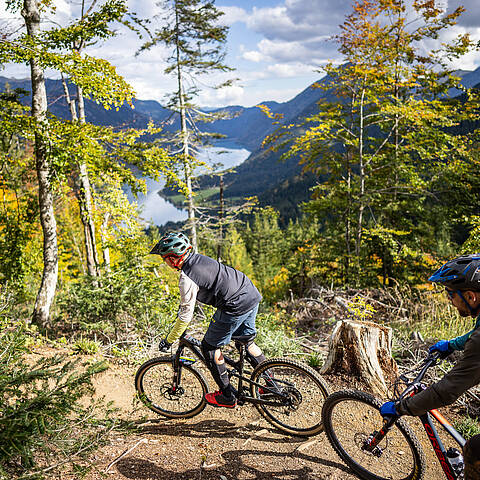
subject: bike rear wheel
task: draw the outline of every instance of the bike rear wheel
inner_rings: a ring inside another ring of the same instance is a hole
[[[423,478],[426,468],[426,460],[420,444],[417,439],[404,420],[399,419],[378,446],[380,448],[372,452],[365,450],[367,439],[383,427],[383,419],[379,411],[382,402],[367,393],[351,390],[335,392],[324,403],[322,417],[326,435],[334,449],[345,463],[361,478],[367,480],[418,480]]]
[[[205,376],[190,364],[181,364],[181,371],[180,380],[175,387],[174,376],[173,357],[158,357],[150,360],[141,365],[136,374],[135,381],[135,386],[140,399],[148,408],[156,413],[169,418],[188,418],[199,414],[206,406],[205,395],[208,389]]]
[[[283,358],[269,359],[257,366],[251,376],[251,381],[260,385],[250,384],[251,394],[253,398],[267,401],[271,404],[255,403],[256,408],[265,419],[279,429],[287,433],[302,436],[310,436],[320,433],[323,429],[321,418],[321,409],[324,401],[328,394],[328,388],[324,380],[313,369],[294,360]]]

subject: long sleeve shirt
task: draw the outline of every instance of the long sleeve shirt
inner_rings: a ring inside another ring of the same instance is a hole
[[[450,341],[451,347],[456,350],[464,350],[463,356],[443,378],[426,389],[411,397],[402,400],[396,406],[397,412],[402,415],[420,415],[430,410],[451,404],[462,394],[470,388],[480,383],[480,315],[476,321],[475,328],[464,335],[456,338]]]
[[[194,282],[183,272],[181,271],[179,281],[180,303],[176,322],[167,336],[167,342],[172,343],[178,339],[187,328],[193,317],[197,294],[199,289],[198,285]]]

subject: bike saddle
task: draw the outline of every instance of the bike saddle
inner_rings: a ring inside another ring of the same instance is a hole
[[[232,338],[235,342],[236,344],[245,345],[249,344],[251,342],[255,339],[256,335],[257,334],[252,334],[254,335],[248,335],[232,336]]]

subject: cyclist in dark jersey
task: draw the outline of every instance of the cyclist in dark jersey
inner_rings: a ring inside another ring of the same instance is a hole
[[[474,254],[461,256],[449,261],[430,277],[429,281],[438,283],[444,286],[451,302],[462,317],[476,317],[476,322],[474,328],[462,336],[449,340],[441,340],[429,348],[431,352],[438,351],[447,354],[457,350],[463,350],[464,354],[454,366],[442,379],[421,392],[398,402],[387,402],[381,406],[381,414],[385,416],[392,415],[420,415],[430,410],[451,404],[468,389],[480,383],[480,254]],[[476,435],[467,442],[464,448],[465,480],[480,479],[480,435]]]
[[[152,254],[159,254],[171,268],[180,271],[179,286],[181,300],[177,319],[168,336],[159,343],[160,350],[165,351],[169,349],[172,343],[180,337],[192,319],[196,301],[217,307],[202,342],[202,351],[210,371],[220,390],[216,392],[206,394],[205,398],[209,404],[220,407],[234,408],[236,404],[236,393],[229,381],[224,358],[219,348],[231,342],[232,336],[249,338],[247,345],[247,359],[254,367],[265,360],[265,356],[253,340],[256,333],[255,320],[261,295],[250,279],[243,273],[206,256],[194,253],[188,238],[182,233],[173,232],[164,236],[150,252]]]

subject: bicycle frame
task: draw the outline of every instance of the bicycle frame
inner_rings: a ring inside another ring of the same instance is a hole
[[[431,418],[435,418],[443,428],[456,442],[461,447],[465,446],[466,441],[442,414],[435,409],[433,409],[418,417],[421,421],[435,453],[448,480],[457,480],[459,477],[452,467],[447,459],[446,450],[440,438],[436,428]],[[407,387],[398,399],[404,398],[407,396],[412,396],[426,388],[421,382],[426,372],[431,366],[435,365],[438,359],[442,358],[441,355],[433,355],[427,359],[423,367],[417,376]],[[371,451],[374,452],[378,445],[395,423],[398,417],[393,417],[385,421],[383,428],[373,436],[367,448]],[[399,377],[405,380],[405,377]]]
[[[270,401],[265,399],[255,398],[244,393],[243,382],[256,386],[276,395],[280,399],[287,399],[288,396],[269,387],[253,381],[243,375],[243,371],[245,360],[245,346],[241,344],[239,348],[240,359],[236,361],[227,355],[223,354],[226,363],[233,368],[229,372],[230,376],[238,379],[237,389],[238,395],[237,402],[240,406],[246,402],[251,403],[273,406],[279,406],[278,401]],[[203,364],[207,366],[207,363],[201,349],[201,342],[187,333],[179,338],[179,345],[175,353],[173,361],[174,369],[174,376],[172,389],[174,392],[180,383],[181,385],[181,376],[182,364],[191,361],[182,357],[184,349],[187,348],[195,354]]]
[[[430,441],[447,479],[450,480],[455,480],[459,477],[456,475],[447,459],[446,450],[439,436],[431,417],[434,417],[448,434],[455,440],[460,447],[464,446],[466,441],[455,429],[450,423],[438,410],[434,409],[420,416],[419,417],[423,425],[427,435]]]

